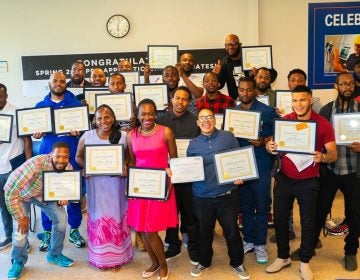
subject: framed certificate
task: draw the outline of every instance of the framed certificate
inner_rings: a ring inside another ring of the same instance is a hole
[[[175,139],[177,148],[177,152],[178,158],[186,157],[187,148],[188,148],[191,138],[177,138],[179,139]]]
[[[133,84],[139,84],[140,82],[140,75],[139,71],[123,71],[118,73],[122,74],[124,76],[126,85],[126,89],[125,90],[129,92],[132,92],[133,88]]]
[[[281,119],[274,119],[274,140],[278,146],[277,151],[282,152],[301,153],[308,154],[312,154],[316,149],[317,123],[313,121],[289,120]]]
[[[134,98],[136,106],[138,106],[138,103],[142,100],[146,98],[151,99],[155,102],[157,110],[163,110],[165,106],[169,103],[168,92],[168,85],[164,83],[156,83],[154,84],[134,84],[133,87]]]
[[[55,134],[65,134],[69,133],[73,130],[80,131],[86,131],[90,129],[89,117],[88,106],[87,105],[83,106],[75,107],[62,108],[54,109],[54,130]]]
[[[243,147],[218,153],[214,155],[214,159],[216,170],[217,177],[219,185],[231,183],[238,179],[242,179],[243,181],[255,179],[259,178],[256,160],[253,146]]]
[[[124,152],[124,148],[122,144],[106,144],[100,145],[85,145],[85,165],[84,167],[85,175],[89,175],[93,176],[98,175],[121,175],[123,172]]]
[[[130,167],[128,171],[128,177],[127,196],[130,198],[141,198],[150,199],[165,200],[167,193],[167,175],[165,169],[151,169],[134,167]]]
[[[11,141],[12,131],[14,115],[0,114],[0,143],[10,143]]]
[[[172,64],[174,67],[178,60],[178,46],[176,45],[148,45],[148,60],[149,64],[152,69],[163,69],[167,66]]]
[[[32,135],[36,132],[47,133],[53,133],[53,122],[52,107],[44,107],[42,108],[32,108],[20,109],[16,110],[17,131],[17,135],[20,136]]]
[[[337,145],[344,145],[351,144],[354,142],[359,142],[360,138],[360,113],[345,113],[341,114],[333,114],[333,125],[335,133],[335,140]]]
[[[84,88],[82,87],[67,87],[67,90],[71,92],[76,96],[80,94],[83,94],[84,92]]]
[[[242,63],[243,70],[251,70],[251,68],[256,68],[265,67],[271,69],[273,64],[272,61],[272,46],[270,45],[265,45],[263,46],[244,46],[241,48],[242,54]]]
[[[222,130],[223,129],[223,125],[224,115],[222,114],[214,114],[215,119],[216,121],[215,126],[218,130]]]
[[[276,90],[275,93],[276,98],[275,102],[276,106],[280,111],[281,116],[282,115],[286,115],[293,112],[292,105],[292,100],[291,91],[287,90]]]
[[[73,201],[80,201],[81,195],[82,179],[80,170],[75,171],[62,171],[64,172],[44,171],[43,174],[43,201],[47,202],[54,201],[64,200]]]
[[[105,93],[107,94],[101,93],[103,94],[96,94],[95,97],[95,104],[97,109],[101,104],[106,104],[111,107],[115,114],[117,122],[118,121],[128,120],[131,118],[133,110],[132,109],[132,94],[130,93],[117,93],[119,94],[111,93]]]
[[[266,105],[270,106],[269,96],[267,95],[263,96],[257,96],[256,99],[260,102]]]
[[[242,110],[232,109],[225,109],[224,125],[223,129],[234,133],[235,137],[249,139],[258,139],[259,137],[260,130],[261,112],[257,111]]]
[[[191,157],[175,158],[170,159],[170,167],[172,174],[171,178],[171,182],[175,184],[178,183],[196,182],[205,180],[203,161],[203,159],[200,155],[195,157]]]
[[[93,88],[95,87],[90,87],[88,88],[84,88],[84,97],[89,107],[89,114],[94,114],[96,109],[95,99],[95,95],[97,94],[104,93],[110,93],[110,92],[107,87],[101,87]]]

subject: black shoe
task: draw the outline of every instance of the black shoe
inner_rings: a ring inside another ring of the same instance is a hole
[[[345,269],[348,271],[353,271],[357,270],[357,262],[356,255],[345,255],[344,259],[345,265]]]
[[[169,248],[165,253],[165,257],[166,261],[172,260],[171,259],[176,257],[180,255],[181,254],[181,250],[179,249],[173,249]]]
[[[299,261],[300,259],[300,248],[296,249],[290,256],[291,260],[295,261]],[[315,256],[316,254],[315,250],[314,249],[312,256]]]

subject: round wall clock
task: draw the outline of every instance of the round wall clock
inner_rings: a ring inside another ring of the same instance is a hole
[[[125,37],[128,33],[130,29],[130,25],[129,21],[125,16],[117,14],[110,17],[107,22],[106,26],[108,33],[112,36],[116,38],[120,38]]]

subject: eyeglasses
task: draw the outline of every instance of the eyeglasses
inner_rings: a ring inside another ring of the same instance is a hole
[[[343,82],[345,83],[337,84],[341,87],[351,87],[355,86],[355,83],[353,82],[347,83]]]
[[[225,43],[225,47],[234,47],[240,44],[238,43],[240,42],[233,42],[231,43]]]
[[[214,116],[212,115],[208,115],[206,116],[199,116],[198,118],[199,122],[203,123],[204,122],[208,120],[209,121],[214,120]]]

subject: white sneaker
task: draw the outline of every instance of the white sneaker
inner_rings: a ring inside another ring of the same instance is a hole
[[[247,242],[243,241],[243,246],[244,254],[245,254],[254,250],[255,246],[254,247],[254,243]]]
[[[267,251],[265,245],[258,245],[260,246],[255,246],[255,251],[257,262],[261,264],[265,264],[268,263],[268,256]]]

